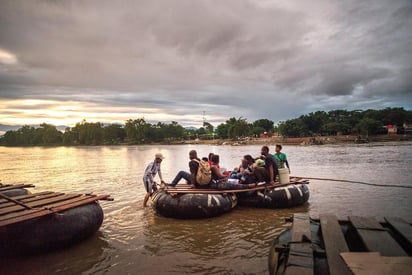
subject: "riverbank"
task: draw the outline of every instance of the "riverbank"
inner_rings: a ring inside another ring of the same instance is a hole
[[[255,138],[248,138],[236,140],[228,139],[200,140],[201,139],[183,141],[175,144],[199,144],[222,145],[231,145],[235,146],[246,145],[273,145],[277,144],[290,145],[313,145],[336,144],[353,144],[358,137],[358,136],[349,135],[345,136],[328,136],[306,137],[299,137],[295,138],[274,136],[273,137]],[[390,135],[379,135],[375,136],[368,136],[367,143],[380,142],[393,142],[412,141],[412,136],[396,135],[388,136]],[[366,140],[363,136],[363,140],[366,144]]]

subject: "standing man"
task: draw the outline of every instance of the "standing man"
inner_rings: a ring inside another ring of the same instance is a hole
[[[279,144],[277,144],[275,148],[275,154],[273,154],[273,156],[276,162],[278,168],[285,168],[287,167],[289,171],[289,175],[290,173],[290,167],[288,163],[287,158],[285,153],[281,152],[282,148],[283,147]]]
[[[166,184],[165,183],[162,177],[161,170],[161,163],[164,158],[162,154],[160,153],[156,153],[154,161],[150,162],[147,166],[144,173],[143,180],[146,191],[147,192],[144,198],[143,207],[147,207],[147,202],[153,191],[153,190],[157,190],[156,183],[153,178],[158,174],[162,184]]]
[[[191,187],[195,187],[196,183],[196,177],[199,166],[199,162],[200,160],[197,155],[197,151],[192,149],[189,153],[189,160],[190,158],[189,165],[190,173],[189,173],[185,171],[179,171],[175,178],[174,177],[173,181],[168,185],[173,187],[176,186],[179,181],[183,178],[187,181],[187,183],[191,185]]]

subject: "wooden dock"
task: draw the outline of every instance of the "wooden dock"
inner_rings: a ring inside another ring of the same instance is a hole
[[[412,274],[412,224],[400,218],[390,217],[384,217],[382,221],[369,217],[350,216],[343,220],[339,220],[333,215],[322,215],[313,219],[306,214],[293,214],[293,223],[289,233],[284,232],[276,240],[269,257],[269,268],[271,274],[352,274]]]
[[[101,200],[113,200],[109,195],[77,194],[67,194],[59,192],[47,191],[36,193],[10,197],[1,193],[2,191],[19,188],[34,187],[33,185],[27,185],[22,184],[18,185],[2,185],[0,188],[0,227],[43,216],[58,213],[72,208]]]

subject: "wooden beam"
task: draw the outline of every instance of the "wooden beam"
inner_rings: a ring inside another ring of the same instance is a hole
[[[7,185],[0,187],[0,192],[14,189],[19,189],[33,187],[35,186],[31,184],[18,184],[16,185]]]
[[[390,235],[375,219],[371,218],[362,217],[354,216],[350,216],[349,219],[357,231],[368,251],[373,252],[379,252],[383,256],[407,256],[407,254],[402,248]]]
[[[320,222],[322,234],[326,252],[329,269],[330,274],[342,275],[346,275],[352,274],[351,272],[340,255],[341,252],[349,252],[349,249],[347,245],[342,231],[337,219],[335,215],[320,215]]]
[[[304,275],[309,275],[314,273],[313,253],[311,239],[310,220],[309,216],[305,214],[295,213],[293,216],[292,234],[291,241],[292,242],[289,246],[289,254],[286,266],[287,266],[285,273],[285,275],[297,274]]]
[[[385,217],[384,219],[391,225],[395,232],[396,232],[401,235],[406,243],[408,248],[411,249],[412,247],[412,226],[404,220],[400,218],[394,217]]]

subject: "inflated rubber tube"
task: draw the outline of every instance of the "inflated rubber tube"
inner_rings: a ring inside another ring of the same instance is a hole
[[[237,198],[235,194],[228,193],[226,194],[200,194],[188,193],[171,195],[163,190],[158,190],[153,193],[152,198],[152,204],[157,213],[163,216],[182,219],[194,219],[218,216],[230,211],[237,205]]]
[[[306,184],[292,184],[282,187],[277,187],[273,189],[242,193],[238,193],[238,201],[239,205],[243,206],[247,206],[267,208],[286,208],[296,206],[303,204],[307,202],[309,198],[309,190]]]
[[[1,227],[0,228],[0,255],[21,255],[37,253],[39,251],[46,251],[67,246],[73,244],[90,236],[96,232],[102,224],[104,215],[101,207],[97,202],[92,203],[76,207],[62,212],[41,217]]]
[[[9,197],[19,196],[22,195],[27,195],[31,193],[26,189],[22,188],[15,188],[17,189],[12,189],[8,190],[0,191],[0,193]]]

